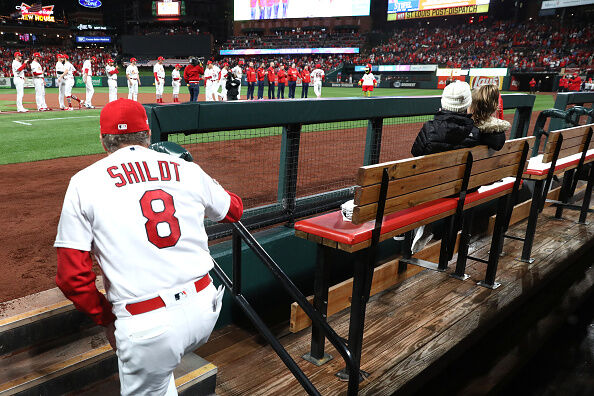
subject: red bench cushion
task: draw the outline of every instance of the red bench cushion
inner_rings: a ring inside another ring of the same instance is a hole
[[[524,175],[528,175],[543,176],[547,175],[551,165],[551,163],[542,163],[543,154],[530,158],[527,170],[524,173]],[[581,157],[581,152],[573,155],[559,159],[556,164],[555,171],[558,171],[573,166],[577,166]],[[590,149],[586,154],[586,161],[590,161],[594,159],[594,149]]]
[[[370,221],[356,226],[351,221],[344,221],[340,210],[330,213],[296,222],[294,229],[348,245],[354,245],[370,239],[372,230],[376,221]],[[429,218],[456,208],[459,198],[442,198],[385,216],[382,224],[381,235]],[[513,188],[514,178],[506,178],[499,182],[488,186],[481,187],[478,191],[468,194],[465,201],[465,205]]]

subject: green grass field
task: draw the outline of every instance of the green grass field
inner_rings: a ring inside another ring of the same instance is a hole
[[[0,114],[0,134],[3,144],[3,149],[0,155],[0,164],[4,164],[35,161],[54,158],[103,153],[99,138],[99,110],[86,110],[70,112],[50,112],[44,113],[34,112],[14,114]],[[375,89],[374,96],[409,96],[440,95],[442,90],[396,89]],[[361,90],[357,88],[328,88],[323,88],[323,97],[342,97],[361,96]],[[534,110],[538,111],[553,107],[553,95],[537,95]],[[203,137],[209,141],[231,138],[227,131],[225,134],[213,133]],[[6,111],[15,109],[12,101],[0,100],[0,110]],[[140,92],[154,93],[154,87],[140,87]],[[344,128],[344,123],[335,125],[328,124],[326,129]],[[279,128],[270,128],[269,135],[278,134]],[[57,89],[47,89],[48,95],[57,94]],[[76,88],[72,91],[80,94],[84,93],[84,88]],[[99,87],[95,92],[107,92],[107,87]],[[0,93],[8,93],[15,94],[14,90],[1,90]],[[165,87],[166,93],[171,93],[171,87]],[[25,89],[26,93],[33,92],[33,89]],[[242,138],[241,133],[233,138]],[[34,106],[25,104],[29,108]]]

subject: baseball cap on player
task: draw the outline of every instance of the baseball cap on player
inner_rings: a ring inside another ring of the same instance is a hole
[[[320,65],[319,63],[314,66],[319,69],[320,67],[321,69],[321,63]]]
[[[173,67],[177,68],[181,68],[181,65],[179,64],[177,64]]]
[[[69,56],[65,54],[64,53],[62,57],[66,59],[69,59]]]
[[[207,65],[210,64],[214,63],[210,60],[208,60],[207,63]]]
[[[101,110],[100,117],[100,132],[102,136],[108,134],[113,135],[133,133],[149,130],[147,115],[143,106],[136,101],[124,98],[120,98],[109,103]]]
[[[97,60],[95,56],[91,56],[91,60],[96,61]]]
[[[244,63],[243,59],[242,61],[241,59],[238,63],[239,65],[243,65]]]
[[[112,63],[115,61],[113,59],[109,58],[109,60],[108,58],[106,62],[108,63]]]
[[[61,59],[63,55],[59,53],[55,56],[59,59]]]
[[[14,54],[15,58],[17,56],[22,56],[22,53],[20,52],[15,52]]]
[[[160,56],[156,59],[159,61],[160,60],[164,60],[164,57]]]
[[[40,53],[39,52],[35,52],[33,55],[33,57],[41,57]]]
[[[132,57],[130,60],[130,62],[135,62],[138,60],[136,58]]]

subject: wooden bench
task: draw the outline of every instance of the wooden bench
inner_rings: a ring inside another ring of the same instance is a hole
[[[593,134],[594,124],[550,132],[543,153],[530,159],[528,167],[524,173],[523,178],[534,182],[534,189],[525,237],[519,238],[505,235],[509,238],[524,240],[521,261],[532,262],[531,253],[534,240],[536,227],[539,213],[543,210],[545,202],[550,202],[557,206],[555,217],[560,219],[564,208],[580,210],[579,223],[584,224],[589,211],[593,183],[594,173],[590,165],[586,173],[586,167],[594,161],[594,143]],[[547,201],[547,195],[554,175],[564,174],[562,185],[558,201]],[[584,177],[588,181],[582,205],[578,206],[568,203],[575,191],[579,179]]]
[[[399,271],[404,271],[408,263],[435,270],[445,271],[453,255],[458,230],[462,228],[456,273],[460,278],[464,278],[464,269],[468,258],[488,263],[486,275],[482,285],[492,288],[499,286],[495,281],[500,248],[492,248],[488,261],[468,256],[471,216],[463,221],[464,211],[471,212],[474,207],[499,198],[498,212],[492,246],[499,247],[511,215],[511,209],[517,197],[527,160],[534,138],[530,137],[507,141],[502,149],[496,152],[483,146],[368,166],[361,167],[358,172],[352,221],[343,221],[342,212],[338,211],[299,221],[295,225],[295,235],[318,243],[318,257],[315,276],[313,305],[325,316],[327,312],[329,264],[332,249],[338,249],[355,254],[355,262],[348,344],[352,354],[360,361],[365,313],[365,306],[369,298],[372,279],[379,243],[395,236],[405,234],[403,257],[400,261]],[[449,217],[441,243],[439,264],[411,258],[412,231],[416,228]],[[312,343],[310,353],[303,358],[319,365],[332,358],[324,353],[324,337],[314,325],[312,329]],[[344,369],[339,375],[344,377]]]

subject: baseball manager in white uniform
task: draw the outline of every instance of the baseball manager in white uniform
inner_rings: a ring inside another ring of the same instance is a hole
[[[14,52],[14,59],[12,63],[13,82],[16,88],[17,95],[16,100],[17,112],[26,112],[28,111],[23,105],[24,88],[25,74],[25,69],[29,60],[22,62],[22,54],[19,52]]]
[[[105,327],[108,340],[117,351],[121,391],[121,395],[176,395],[173,372],[184,354],[206,342],[220,313],[223,289],[216,290],[208,273],[213,267],[204,226],[204,217],[221,222],[239,221],[243,211],[241,199],[223,188],[196,164],[171,155],[148,149],[150,133],[145,110],[138,102],[121,98],[104,106],[100,115],[101,142],[109,155],[72,176],[66,193],[55,242],[58,258],[56,283],[78,309],[88,314],[96,323]],[[95,257],[105,277],[107,296],[103,296],[96,288],[91,255]]]
[[[94,90],[92,78],[93,74],[93,70],[92,63],[97,61],[95,56],[91,56],[90,58],[86,59],[83,63],[82,69],[83,73],[83,81],[85,84],[86,98],[85,96],[84,106],[87,108],[95,108],[92,104],[92,98],[94,94]]]

